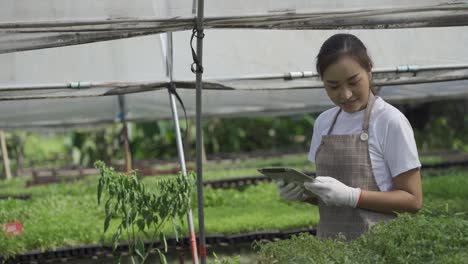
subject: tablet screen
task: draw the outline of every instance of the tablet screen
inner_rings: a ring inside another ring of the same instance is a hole
[[[257,170],[264,175],[276,180],[282,180],[286,182],[295,182],[301,184],[302,184],[307,181],[313,181],[314,177],[312,176],[296,170],[292,168],[263,168]]]

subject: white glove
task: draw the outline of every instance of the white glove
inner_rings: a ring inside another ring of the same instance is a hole
[[[304,187],[308,190],[319,196],[322,201],[328,206],[349,206],[354,208],[357,206],[361,192],[361,188],[353,188],[346,185],[334,178],[326,176],[317,176],[314,181],[310,182],[305,182]]]
[[[284,181],[280,180],[277,182],[277,186],[281,197],[286,200],[293,201],[297,201],[302,200],[304,199],[306,195],[304,194],[305,190],[304,186],[292,182],[290,183],[285,183]]]

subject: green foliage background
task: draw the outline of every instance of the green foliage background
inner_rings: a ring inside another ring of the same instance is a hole
[[[43,135],[36,133],[15,131],[7,133],[7,141],[14,172],[18,164],[23,167],[36,166],[63,166],[72,164],[92,167],[94,160],[104,160],[108,165],[123,158],[122,124],[117,124],[102,127],[96,130],[82,130]],[[300,152],[307,152],[312,134],[314,122],[318,114],[305,114],[292,116],[241,118],[204,118],[204,135],[205,151],[208,156],[229,153],[249,152],[263,150],[273,150],[294,149]],[[417,105],[399,105],[400,110],[407,116],[413,127],[419,151],[446,150],[468,151],[468,99],[435,102]],[[131,124],[133,158],[137,160],[148,159],[176,159],[177,153],[173,123],[170,119],[155,122]],[[195,128],[194,121],[189,118],[188,140],[185,139],[186,135],[185,120],[180,120],[184,138],[187,160],[193,160],[195,155]]]

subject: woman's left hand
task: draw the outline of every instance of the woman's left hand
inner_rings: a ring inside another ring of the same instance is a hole
[[[326,205],[331,206],[349,206],[354,208],[357,207],[359,199],[361,192],[361,188],[353,188],[346,185],[334,178],[326,176],[317,176],[314,181],[310,182],[305,182],[304,187],[308,190],[320,197],[320,198]]]

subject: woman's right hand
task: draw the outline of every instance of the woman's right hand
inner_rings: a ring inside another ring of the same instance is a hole
[[[277,185],[280,196],[284,199],[290,201],[300,201],[304,200],[307,196],[305,194],[305,189],[304,185],[300,185],[292,182],[290,183],[285,183],[284,181],[280,180],[278,182],[277,180]]]

